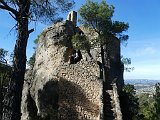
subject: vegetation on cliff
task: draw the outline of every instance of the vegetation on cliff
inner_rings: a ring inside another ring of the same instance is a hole
[[[120,94],[120,103],[123,116],[123,120],[131,120],[135,119],[135,118],[138,113],[139,108],[138,97],[136,97],[136,93],[135,90],[134,85],[133,85],[128,84],[124,86],[123,90]]]
[[[21,1],[15,0],[0,0],[0,9],[9,11],[11,16],[17,21],[17,39],[14,52],[13,67],[13,72],[11,66],[7,65],[7,61],[4,57],[7,55],[7,51],[0,49],[0,92],[1,96],[0,103],[0,119],[5,120],[20,120],[21,115],[20,108],[22,89],[24,80],[24,76],[26,67],[26,51],[27,41],[30,33],[34,31],[33,29],[29,30],[28,25],[30,20],[39,20],[42,22],[55,21],[53,22],[62,20],[61,18],[57,18],[56,14],[59,8],[63,11],[69,10],[72,6],[74,2],[64,1],[58,1],[54,2],[50,0],[41,0],[40,2],[35,0],[25,0]],[[72,38],[73,46],[78,49],[85,49],[88,53],[91,48],[93,43],[100,46],[101,50],[102,65],[103,71],[103,79],[105,83],[107,81],[106,77],[108,61],[109,52],[107,46],[108,43],[112,43],[113,37],[121,41],[125,41],[128,39],[128,35],[123,34],[123,32],[127,31],[129,27],[128,23],[117,21],[113,21],[112,18],[114,11],[114,6],[110,6],[103,0],[99,3],[100,2],[94,2],[90,0],[87,0],[86,4],[81,7],[79,11],[81,17],[80,19],[80,23],[97,33],[98,37],[94,40],[96,41],[91,41],[84,35],[75,34]],[[121,102],[121,106],[124,120],[137,120],[141,119],[148,120],[160,120],[160,84],[156,84],[156,93],[152,98],[148,98],[148,96],[140,96],[139,100],[135,93],[134,86],[130,85],[126,85],[123,90],[120,96]],[[2,101],[5,94],[2,94],[3,88],[7,83],[11,79],[10,85],[8,88],[8,92],[5,97],[3,112],[3,118],[2,115]],[[35,52],[28,63],[32,69],[35,61],[35,60]],[[123,59],[122,61],[127,64],[130,64],[130,59]]]
[[[141,117],[141,119],[148,120],[159,120],[160,118],[160,83],[157,83],[155,86],[156,90],[155,94],[152,96],[148,94],[143,94],[139,96],[139,105],[140,109],[139,110],[139,114]]]
[[[102,63],[101,62],[102,69],[102,73],[101,77],[103,80],[103,98],[105,99],[105,91],[108,89],[110,89],[110,81],[114,82],[113,81],[113,79],[121,79],[121,77],[120,73],[122,73],[121,70],[121,65],[120,56],[120,52],[118,57],[118,54],[115,59],[115,63],[114,63],[111,59],[110,47],[111,49],[112,44],[114,44],[113,46],[115,46],[114,40],[115,41],[116,40],[122,41],[126,41],[128,39],[128,35],[125,35],[123,32],[127,31],[129,27],[129,24],[124,22],[116,21],[112,20],[113,15],[114,11],[114,6],[111,5],[111,6],[107,4],[108,3],[104,0],[103,0],[100,2],[96,2],[89,0],[87,0],[85,4],[81,6],[81,7],[79,10],[80,17],[79,22],[96,33],[97,34],[97,38],[94,39],[94,41],[90,41],[92,45],[92,43],[96,43],[97,44],[95,45],[100,47],[100,51]],[[103,119],[107,119],[106,108],[105,100],[104,99],[103,101],[104,106],[103,109]],[[116,62],[116,67],[117,68],[111,68],[111,67],[115,66],[115,65]],[[112,66],[112,61],[114,64],[114,65]],[[119,44],[118,47],[120,47]]]
[[[87,0],[87,1],[84,5],[83,4],[79,10],[80,18],[80,20],[79,18],[80,23],[89,28],[93,30],[98,34],[98,36],[95,40],[98,45],[100,45],[101,51],[102,64],[103,74],[103,79],[105,82],[107,78],[106,74],[107,72],[105,67],[107,67],[107,65],[109,53],[107,48],[107,44],[112,42],[113,38],[116,37],[120,40],[126,40],[128,39],[128,35],[123,34],[123,31],[126,31],[129,27],[128,23],[126,23],[118,21],[113,21],[112,18],[114,11],[114,6],[110,6],[105,2],[107,1],[102,0],[100,3],[91,1],[92,0]]]
[[[160,83],[158,83],[155,85],[156,91],[155,93],[152,97],[151,95],[146,93],[144,94],[136,95],[134,85],[130,85],[130,84],[125,85],[123,90],[120,95],[121,105],[122,112],[123,116],[123,120],[159,120],[160,118],[160,100]]]

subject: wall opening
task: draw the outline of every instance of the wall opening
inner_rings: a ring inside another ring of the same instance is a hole
[[[73,50],[73,52],[70,58],[70,64],[75,64],[80,61],[81,61],[82,57],[81,51],[79,49],[77,50]]]

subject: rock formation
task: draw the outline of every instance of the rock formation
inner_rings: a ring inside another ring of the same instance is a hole
[[[94,58],[92,58],[86,53],[81,50],[83,59],[75,64],[70,64],[70,58],[74,50],[71,41],[71,37],[74,35],[77,28],[74,22],[68,20],[54,24],[44,30],[41,34],[38,41],[38,45],[36,51],[35,63],[33,69],[28,71],[26,74],[26,78],[24,84],[22,100],[22,105],[21,109],[22,111],[22,115],[21,120],[100,120],[103,116],[103,93],[102,95],[103,88],[102,79],[100,79],[100,75],[101,71],[100,67],[97,61],[100,61],[99,54],[96,48],[90,51]],[[114,93],[111,89],[112,95],[112,105],[114,100],[118,98],[117,92],[114,98]],[[87,30],[82,29],[84,33],[87,34]],[[117,117],[113,115],[114,119],[121,120],[116,118]],[[112,112],[117,112],[115,108]],[[114,108],[113,104],[111,108]],[[69,18],[73,18],[72,16]]]

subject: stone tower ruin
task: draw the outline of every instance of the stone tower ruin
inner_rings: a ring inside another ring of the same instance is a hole
[[[67,20],[72,21],[73,25],[76,26],[77,24],[77,12],[73,11],[69,12],[69,13],[67,17]]]
[[[112,83],[112,87],[109,91],[103,88],[103,81],[100,77],[101,70],[99,64],[100,60],[98,48],[92,49],[90,51],[92,55],[92,59],[85,51],[81,51],[83,59],[75,64],[70,64],[69,60],[72,54],[73,50],[71,39],[74,34],[75,34],[75,30],[79,31],[81,30],[84,34],[88,36],[92,39],[97,34],[93,33],[91,36],[92,31],[86,28],[82,27],[76,27],[77,13],[71,10],[66,21],[59,22],[48,27],[43,31],[39,37],[38,44],[36,51],[35,63],[33,69],[29,70],[26,75],[24,83],[23,93],[22,100],[22,109],[21,107],[22,115],[21,120],[102,120],[104,117],[110,120],[122,120],[122,116],[120,108],[118,94],[117,85],[114,83]],[[119,47],[118,52],[114,53],[111,57],[113,58],[120,55]],[[116,42],[118,47],[120,42]],[[110,72],[114,72],[117,70],[113,70]],[[114,63],[119,64],[119,61]],[[119,58],[115,60],[119,60]]]

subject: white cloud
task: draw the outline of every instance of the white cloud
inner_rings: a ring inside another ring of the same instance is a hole
[[[152,47],[148,47],[144,49],[144,52],[150,54],[155,54],[156,52],[156,50]]]
[[[135,66],[135,70],[134,70],[130,72],[124,72],[124,75],[125,79],[151,79],[160,80],[160,64],[158,65],[159,64],[155,65],[147,65]]]
[[[134,56],[139,57],[142,56],[140,57],[144,56],[149,55],[154,55],[158,52],[157,51],[155,48],[151,47],[144,47],[146,48],[141,48],[136,50],[133,54],[134,54]]]

